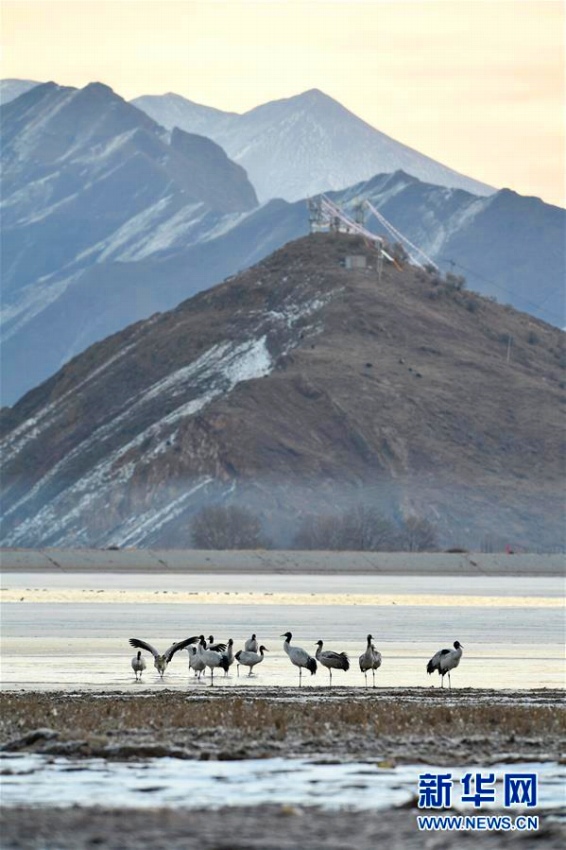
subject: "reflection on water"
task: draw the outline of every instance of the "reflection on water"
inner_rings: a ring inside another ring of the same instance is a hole
[[[328,808],[381,809],[406,803],[417,795],[419,774],[432,772],[446,773],[446,769],[425,765],[380,766],[373,763],[328,763],[296,759],[277,758],[226,762],[185,761],[168,758],[154,759],[148,762],[108,762],[101,759],[77,760],[31,755],[0,755],[2,802],[4,806],[28,805],[47,806],[98,805],[111,808],[157,806],[195,808],[274,803]],[[501,786],[505,773],[537,773],[539,809],[558,808],[563,802],[564,770],[554,763],[529,764],[493,765],[488,770],[496,777],[496,800],[493,806],[483,804],[482,809],[502,806]],[[469,772],[487,773],[484,767],[449,768],[456,789],[462,776]],[[456,808],[460,798],[454,790],[453,799]]]
[[[128,637],[140,637],[162,650],[190,634],[214,634],[217,640],[234,639],[236,651],[253,631],[270,650],[255,676],[218,676],[216,687],[296,684],[299,675],[283,652],[281,633],[292,630],[295,642],[314,655],[316,641],[323,638],[326,648],[347,652],[352,660],[350,672],[335,671],[334,685],[365,686],[357,661],[365,646],[366,635],[371,632],[384,661],[377,675],[378,684],[387,687],[440,686],[439,676],[426,676],[426,663],[436,650],[458,640],[465,646],[463,660],[452,676],[453,687],[527,688],[564,686],[562,581],[551,578],[384,576],[264,576],[111,575],[67,574],[39,575],[8,574],[1,579],[14,601],[2,605],[2,673],[3,687],[114,690],[156,688],[192,689],[208,687],[189,676],[187,652],[177,653],[162,680],[156,675],[150,656],[142,685],[134,683]],[[328,685],[328,672],[320,667],[316,677],[304,676],[304,687]],[[174,594],[184,594],[189,602],[167,601]],[[154,597],[152,602],[140,602],[140,591]],[[99,597],[97,602],[83,602],[90,594]]]

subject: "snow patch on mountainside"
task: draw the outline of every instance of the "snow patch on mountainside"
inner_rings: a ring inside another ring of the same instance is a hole
[[[268,339],[274,336],[279,357],[291,350],[305,334],[322,330],[321,322],[315,327],[308,324],[309,318],[319,312],[341,289],[303,299],[296,294],[277,311],[250,313],[251,324],[244,339],[219,341],[189,363],[174,370],[138,392],[129,392],[127,382],[117,407],[25,492],[19,495],[4,514],[8,523],[13,515],[27,511],[29,516],[2,540],[5,545],[20,545],[26,540],[47,539],[54,545],[79,544],[89,539],[88,518],[104,505],[124,497],[156,459],[174,450],[183,421],[195,415],[215,400],[227,396],[241,383],[269,375],[275,366]],[[66,404],[73,401],[66,393],[17,427],[6,442],[6,461],[15,460],[28,443],[42,439],[65,418]],[[177,489],[161,488],[149,514],[125,518],[128,524],[124,538],[117,528],[113,531],[119,540],[141,540],[187,507]],[[74,388],[73,397],[90,381],[108,379],[108,371],[139,342],[136,338],[91,372]],[[284,275],[280,285],[287,286],[288,278]]]
[[[421,247],[433,256],[439,256],[444,246],[453,235],[458,233],[471,224],[476,217],[486,208],[486,204],[491,200],[482,198],[473,201],[459,210],[452,216],[447,221],[445,226],[439,226],[437,218],[431,213],[425,213],[423,217],[423,223],[427,224],[427,214],[431,224],[428,237],[423,234],[422,245]]]
[[[80,272],[61,278],[50,275],[41,278],[21,290],[16,301],[12,304],[6,303],[2,308],[0,315],[0,324],[3,340],[7,341],[23,327],[55,301],[80,277]]]
[[[298,321],[302,320],[319,311],[343,290],[340,287],[325,296],[319,296],[303,303],[287,305],[286,309],[282,311],[271,310],[266,313],[267,318],[283,325],[288,329],[292,329],[296,325]],[[286,282],[287,278],[284,278],[282,282]]]
[[[45,132],[45,127],[61,112],[66,108],[76,95],[76,90],[70,89],[65,92],[61,87],[54,87],[62,94],[55,100],[47,96],[46,103],[42,101],[36,104],[33,114],[28,111],[28,116],[32,116],[27,124],[25,133],[19,135],[13,140],[11,154],[17,161],[22,162],[32,158],[35,150],[45,144],[45,139],[49,137]]]
[[[85,378],[59,397],[54,401],[41,408],[37,415],[25,420],[3,440],[3,457],[6,464],[12,461],[17,455],[28,443],[41,436],[42,432],[52,427],[56,423],[58,415],[65,416],[64,406],[67,401],[91,382],[102,375],[114,364],[123,358],[137,345],[137,341],[123,347],[113,356],[109,358],[100,366],[89,373]],[[157,317],[146,321],[146,328],[155,321]]]
[[[118,484],[125,486],[136,472],[136,463],[132,461],[122,464],[122,459],[149,439],[161,441],[172,439],[171,426],[199,411],[217,397],[230,393],[239,383],[266,376],[274,366],[266,344],[266,335],[258,339],[247,340],[236,345],[226,342],[215,345],[191,364],[178,370],[155,384],[131,404],[127,403],[120,414],[93,432],[60,461],[5,513],[6,517],[41,496],[57,476],[65,473],[80,457],[113,441],[118,430],[129,422],[136,421],[141,408],[158,402],[159,410],[172,407],[167,414],[161,416],[124,444],[107,454],[86,473],[48,502],[36,515],[20,525],[16,531],[6,539],[6,545],[17,545],[29,534],[63,535],[92,503],[102,498]],[[20,425],[17,434],[27,441],[39,436],[39,416]],[[190,400],[176,405],[176,399],[186,398],[186,393],[196,390],[197,395]],[[43,427],[47,427],[46,417],[54,409],[50,406],[43,415]],[[11,449],[21,448],[24,444],[20,440]],[[67,505],[72,505],[70,510],[60,510]],[[122,433],[128,433],[125,426]]]
[[[18,98],[2,109],[2,143],[1,147],[4,323],[2,362],[14,360],[3,367],[2,403],[13,404],[28,390],[41,383],[61,366],[61,357],[74,356],[85,347],[132,322],[145,318],[144,305],[167,310],[184,290],[181,265],[166,270],[165,281],[147,279],[144,267],[136,281],[140,296],[119,298],[121,271],[115,263],[138,263],[148,259],[152,274],[159,278],[161,269],[151,266],[165,252],[185,251],[204,238],[228,215],[225,231],[240,220],[232,214],[248,212],[258,204],[255,192],[243,172],[211,140],[185,137],[183,133],[172,134],[99,83],[80,89],[44,84]],[[59,345],[49,346],[50,320],[40,321],[46,308],[59,324]],[[81,307],[94,302],[101,304],[95,321],[88,322]],[[199,288],[187,271],[188,295]],[[124,274],[133,285],[129,267]],[[120,302],[118,311],[113,309],[115,300]]]
[[[158,200],[155,204],[149,206],[130,218],[120,227],[116,229],[109,239],[92,247],[91,252],[100,251],[97,258],[98,263],[113,259],[124,261],[139,259],[136,255],[137,250],[139,254],[139,243],[146,242],[149,235],[154,232],[154,228],[160,224],[164,213],[173,201],[172,195]],[[200,204],[194,204],[189,208],[190,212],[197,208]],[[151,249],[145,253],[151,253]]]
[[[85,152],[84,145],[84,138],[78,136],[75,144],[68,147],[60,159],[61,164],[71,159],[76,164],[88,167],[88,172],[97,176],[108,167],[107,159],[115,158],[117,153],[119,160],[126,145],[140,133],[139,128],[135,127],[117,135],[107,141],[91,144]],[[96,181],[91,179],[85,183],[84,188],[89,189]],[[115,162],[111,167],[116,167]]]
[[[188,502],[201,490],[214,482],[212,477],[204,477],[203,479],[159,510],[153,509],[130,519],[122,525],[118,531],[114,532],[108,543],[121,546],[135,546],[141,544],[149,535],[157,532],[165,525],[173,520],[184,511]]]
[[[194,203],[186,206],[163,221],[156,222],[155,226],[151,226],[151,221],[146,221],[139,222],[145,226],[130,239],[130,248],[126,251],[122,251],[120,255],[122,261],[140,261],[151,255],[174,247],[179,244],[185,245],[192,243],[192,230],[197,227],[208,212],[207,207],[201,203]]]
[[[25,214],[25,209],[43,207],[47,205],[54,192],[54,187],[60,178],[60,171],[55,171],[50,174],[29,182],[20,188],[13,188],[10,194],[3,192],[0,202],[0,207],[4,214],[8,213],[19,224],[28,224],[32,222],[41,220],[41,216],[33,212],[29,215]],[[19,218],[17,210],[21,210],[24,214]]]

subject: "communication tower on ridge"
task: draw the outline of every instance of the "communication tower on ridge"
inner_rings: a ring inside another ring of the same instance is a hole
[[[373,205],[368,199],[361,199],[354,206],[353,218],[324,194],[307,200],[309,214],[310,232],[340,232],[353,233],[363,236],[367,243],[375,247],[377,256],[376,267],[379,281],[381,278],[384,259],[400,268],[398,261],[384,249],[385,239],[365,228],[365,214],[367,209],[378,223],[383,226],[393,241],[398,242],[405,248],[412,264],[423,267],[423,263],[439,269],[435,262],[421,249],[412,242],[386,219]]]
[[[310,233],[320,232],[323,228],[323,220],[320,196],[313,198],[309,198],[307,201],[307,205],[309,213],[309,221]]]

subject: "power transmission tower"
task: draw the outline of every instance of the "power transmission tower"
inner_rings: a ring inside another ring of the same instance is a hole
[[[309,225],[311,234],[318,231],[322,224],[322,213],[320,196],[315,198],[309,198],[307,201],[307,205],[309,213]]]

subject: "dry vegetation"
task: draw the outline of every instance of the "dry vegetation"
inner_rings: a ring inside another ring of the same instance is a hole
[[[369,691],[355,698],[338,687],[331,693],[316,689],[298,694],[297,690],[277,688],[255,698],[237,691],[227,695],[221,691],[189,696],[165,691],[159,694],[111,695],[45,693],[5,694],[0,697],[1,715],[0,739],[3,749],[18,750],[30,748],[44,752],[84,756],[97,755],[116,758],[168,755],[190,759],[263,757],[276,754],[289,755],[319,754],[340,758],[366,757],[407,761],[420,760],[438,762],[518,759],[556,759],[566,730],[566,713],[561,705],[561,692],[542,690],[520,695],[503,692],[479,692],[467,689],[449,694],[440,690]]]

